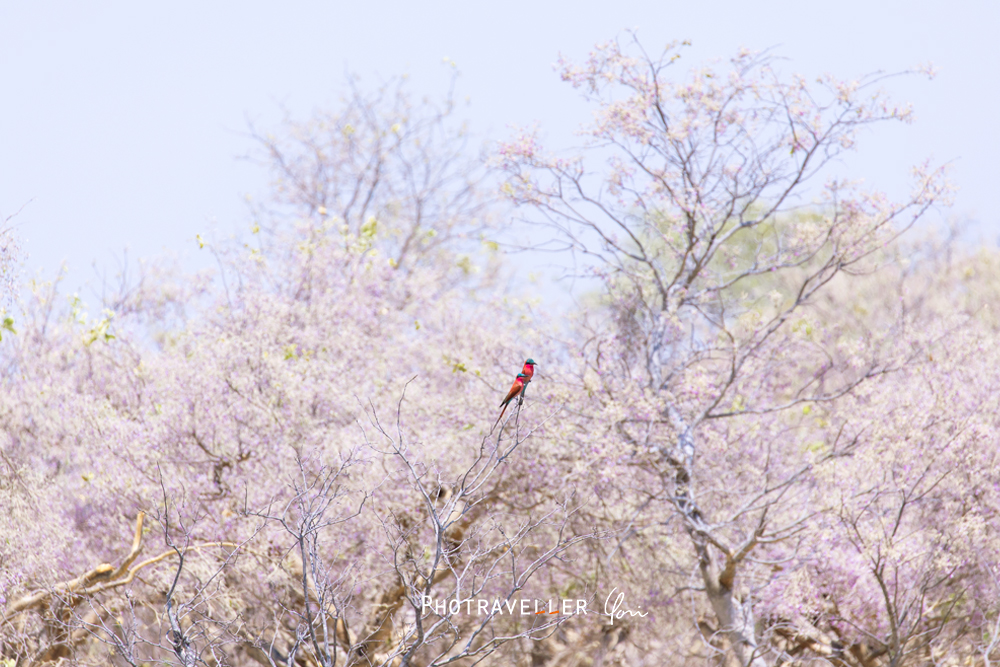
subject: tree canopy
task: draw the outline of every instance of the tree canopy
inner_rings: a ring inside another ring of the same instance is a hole
[[[355,83],[341,108],[255,137],[274,180],[274,200],[256,210],[247,240],[200,243],[220,259],[218,276],[190,276],[155,262],[92,315],[81,300],[61,297],[57,282],[10,285],[0,356],[0,664],[355,665],[857,665],[989,664],[1000,658],[1000,463],[996,446],[998,321],[990,306],[1000,274],[1000,255],[991,250],[969,251],[906,233],[951,191],[942,169],[920,166],[910,198],[896,203],[837,170],[863,128],[909,119],[909,110],[889,103],[879,75],[848,82],[783,75],[769,55],[740,52],[727,65],[680,72],[682,44],[651,57],[638,42],[599,45],[584,64],[560,63],[561,76],[596,109],[581,155],[550,154],[534,132],[517,132],[488,155],[475,154],[451,104],[418,104],[396,83],[367,94]],[[556,248],[583,258],[599,286],[585,308],[557,312],[531,307],[511,286],[498,241],[511,210],[515,225],[537,225]],[[494,429],[495,407],[527,356],[539,362],[533,381]],[[0,234],[0,277],[13,276],[14,247]]]

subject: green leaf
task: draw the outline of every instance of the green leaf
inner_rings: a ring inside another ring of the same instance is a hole
[[[13,318],[6,316],[0,324],[0,330],[6,330],[16,335],[17,333],[13,326],[14,322]],[[2,340],[2,334],[0,334],[0,340]]]

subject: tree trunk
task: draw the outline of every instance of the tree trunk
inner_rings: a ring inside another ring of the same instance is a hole
[[[726,635],[733,652],[741,667],[767,667],[767,663],[760,652],[755,634],[755,623],[752,607],[749,600],[741,602],[734,595],[731,584],[721,584],[719,573],[706,544],[695,535],[692,535],[699,558],[699,566],[705,586],[707,596],[719,622],[721,631]]]

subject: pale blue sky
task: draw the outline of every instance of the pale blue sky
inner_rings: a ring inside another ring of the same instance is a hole
[[[634,27],[649,51],[675,39],[690,39],[694,45],[685,58],[691,66],[707,58],[728,57],[741,45],[754,49],[773,48],[789,60],[785,69],[809,75],[828,72],[847,78],[875,70],[897,71],[931,60],[941,73],[933,83],[918,77],[890,84],[896,99],[916,105],[916,124],[885,129],[863,140],[861,153],[849,163],[853,174],[898,194],[905,194],[909,166],[924,159],[956,160],[953,178],[962,187],[952,214],[976,220],[983,237],[994,243],[1000,233],[1000,216],[994,207],[1000,110],[1000,2],[771,1],[767,2],[554,2],[517,0],[503,3],[441,2],[304,2],[270,3],[3,2],[0,6],[0,219],[31,201],[15,221],[29,256],[25,268],[52,275],[62,260],[69,261],[71,289],[92,278],[92,261],[110,268],[127,245],[131,257],[154,255],[168,249],[196,257],[194,236],[215,227],[224,233],[250,225],[244,195],[266,194],[266,174],[260,167],[237,159],[252,147],[246,135],[248,117],[262,130],[279,126],[282,105],[299,118],[335,103],[348,69],[368,80],[409,72],[414,90],[438,96],[446,89],[445,56],[456,61],[461,74],[458,93],[472,99],[465,112],[475,131],[502,139],[508,124],[539,123],[556,146],[570,144],[573,130],[590,112],[551,68],[559,53],[582,59],[592,45]]]

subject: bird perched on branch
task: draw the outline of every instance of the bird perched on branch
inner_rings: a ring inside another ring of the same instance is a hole
[[[503,416],[509,403],[523,392],[527,377],[524,373],[519,373],[505,398],[499,406],[503,408],[493,428],[495,429],[497,425]]]

